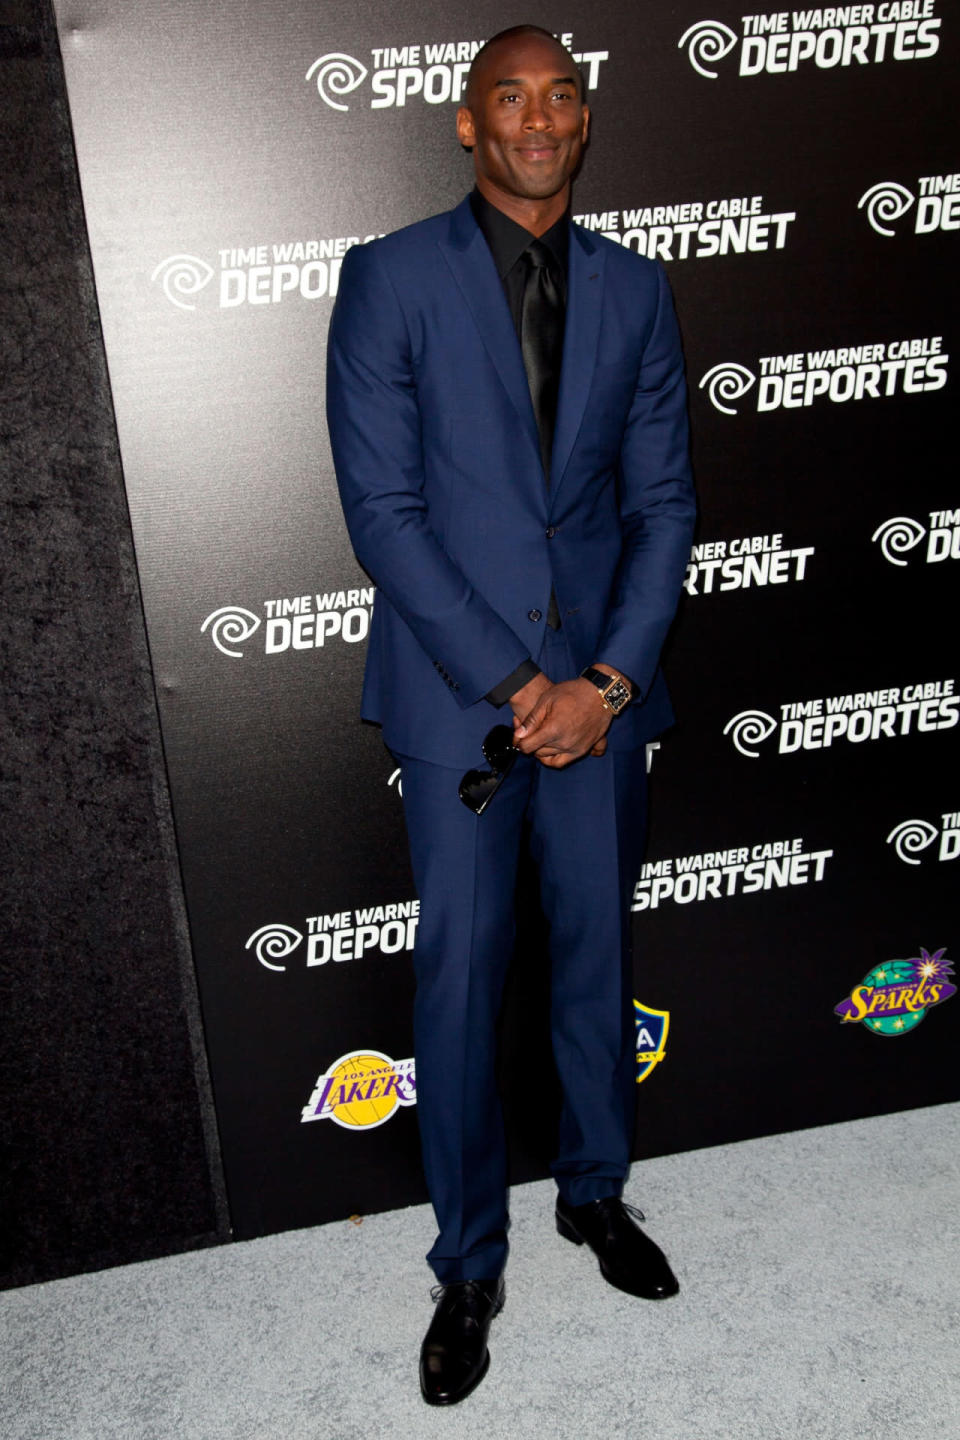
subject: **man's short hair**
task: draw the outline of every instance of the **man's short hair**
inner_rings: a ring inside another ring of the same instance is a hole
[[[500,31],[485,42],[473,58],[467,75],[464,93],[464,102],[469,107],[471,100],[471,93],[480,64],[491,48],[503,41],[530,34],[540,36],[552,42],[569,54],[562,42],[548,29],[534,24],[520,24]],[[583,74],[570,56],[571,68],[577,80],[580,102],[584,102],[586,89]]]

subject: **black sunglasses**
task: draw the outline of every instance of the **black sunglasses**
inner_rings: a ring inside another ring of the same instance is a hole
[[[482,754],[490,766],[489,770],[471,769],[466,772],[460,782],[458,792],[460,800],[478,816],[484,812],[497,790],[512,768],[519,752],[513,746],[513,729],[503,724],[492,727],[482,743]]]

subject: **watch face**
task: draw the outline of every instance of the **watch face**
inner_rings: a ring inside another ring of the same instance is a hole
[[[623,681],[617,680],[606,692],[604,698],[613,711],[617,713],[626,705],[630,698],[630,691]]]

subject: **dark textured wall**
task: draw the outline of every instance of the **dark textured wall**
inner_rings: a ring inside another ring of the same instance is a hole
[[[55,32],[45,4],[0,5],[0,392],[2,396],[2,703],[0,856],[2,1012],[0,1066],[0,1284],[20,1284],[210,1243],[229,1234],[138,587]]]

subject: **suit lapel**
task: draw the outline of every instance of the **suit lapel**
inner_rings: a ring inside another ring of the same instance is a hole
[[[587,233],[572,226],[568,273],[568,293],[563,362],[551,467],[551,499],[556,496],[581,426],[594,373],[599,335],[604,281],[604,254]]]
[[[535,454],[539,458],[539,438],[521,352],[493,259],[474,218],[467,198],[452,212],[449,237],[437,243],[461,291],[497,373],[514,407]]]

